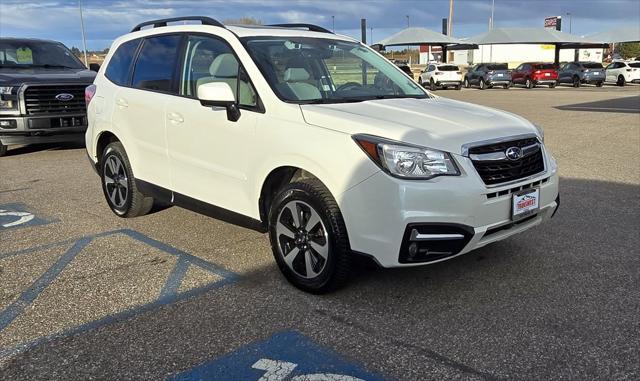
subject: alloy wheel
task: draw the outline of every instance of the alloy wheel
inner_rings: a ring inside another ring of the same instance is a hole
[[[107,193],[108,196],[113,206],[117,208],[121,208],[125,206],[129,191],[127,174],[124,166],[120,158],[114,155],[110,155],[106,160],[104,170],[104,181]]]
[[[326,228],[317,211],[306,202],[295,200],[287,203],[280,212],[277,218],[276,233],[278,249],[288,267],[298,276],[309,279],[317,277],[324,269],[327,263],[329,252],[329,242]]]

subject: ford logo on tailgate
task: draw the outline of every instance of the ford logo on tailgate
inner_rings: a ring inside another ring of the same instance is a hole
[[[61,101],[69,101],[73,99],[74,97],[74,95],[73,94],[65,93],[60,93],[55,96],[55,99]]]

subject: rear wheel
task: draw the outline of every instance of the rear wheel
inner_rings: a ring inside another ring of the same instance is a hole
[[[8,147],[0,142],[0,157],[4,156],[6,154]]]
[[[596,83],[596,87],[601,87],[603,86],[603,82],[601,81],[597,82]]]
[[[463,85],[459,84],[455,86],[456,91],[457,90],[461,90],[462,86]]]
[[[574,76],[572,80],[572,83],[573,87],[577,88],[581,86],[580,80],[578,76]]]
[[[288,281],[298,288],[311,293],[324,293],[332,291],[344,285],[349,278],[351,262],[347,233],[344,221],[335,199],[321,182],[315,179],[305,179],[285,186],[275,198],[270,208],[269,217],[269,233],[273,254],[280,269]]]
[[[422,78],[420,75],[418,78],[418,83],[419,85],[424,87],[423,80],[422,82]]]
[[[625,86],[626,82],[626,81],[623,75],[619,75],[618,79],[617,80],[617,85],[622,87]]]
[[[503,87],[503,89],[509,89],[511,87],[511,83],[507,83],[509,84],[504,84]]]
[[[533,84],[533,83],[530,78],[526,78],[525,83],[525,88],[530,89],[534,87]]]
[[[434,81],[432,80],[434,79],[430,79],[429,87],[431,91],[436,91],[437,89],[437,87]]]
[[[556,84],[554,83],[552,83],[548,85],[550,89],[551,88],[555,88],[556,86]]]
[[[137,189],[129,160],[124,148],[120,142],[113,142],[106,147],[100,161],[100,174],[102,181],[103,192],[110,208],[118,216],[127,218],[141,216],[148,213],[151,209],[154,201],[153,198],[145,196]]]
[[[483,78],[481,78],[479,82],[479,87],[482,91],[483,90],[487,87],[486,86],[485,82]]]
[[[470,88],[470,84],[469,79],[465,77],[464,80],[464,87],[466,88]]]

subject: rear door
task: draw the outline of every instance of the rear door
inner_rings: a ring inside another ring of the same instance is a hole
[[[519,83],[521,82],[523,77],[522,72],[524,65],[525,64],[520,64],[512,73],[512,82],[515,83]]]
[[[256,122],[265,116],[259,105],[258,95],[232,49],[227,42],[212,35],[194,35],[188,35],[184,46],[183,59],[180,67],[179,96],[174,97],[166,107],[167,138],[172,190],[197,200],[250,216],[255,208],[255,202],[248,193],[254,190],[247,185],[249,165],[253,156],[251,149],[255,140]],[[211,82],[226,83],[231,87],[241,113],[239,121],[229,121],[224,107],[204,107],[197,98],[197,87]]]
[[[122,141],[128,154],[136,178],[167,188],[170,184],[164,114],[165,103],[171,98],[171,94],[175,94],[175,74],[181,37],[177,34],[146,37],[142,42],[134,66],[130,86],[120,88],[115,96],[115,110],[112,123],[125,131],[127,137]]]

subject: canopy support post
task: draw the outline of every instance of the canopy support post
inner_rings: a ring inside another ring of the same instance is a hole
[[[447,46],[445,45],[441,45],[442,57],[442,61],[443,63],[447,63]]]
[[[560,62],[560,48],[559,44],[554,44],[555,50],[554,59],[554,63],[556,67],[558,67]]]

